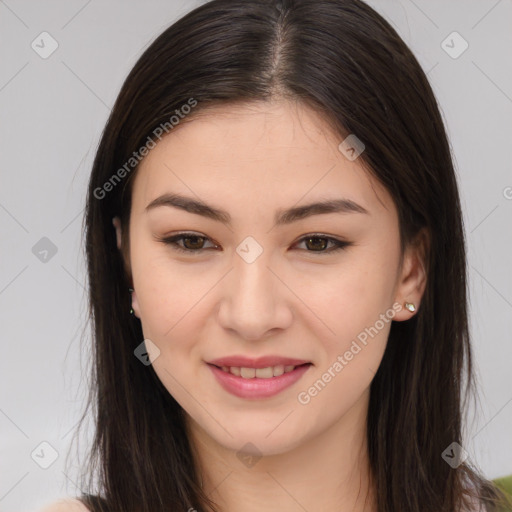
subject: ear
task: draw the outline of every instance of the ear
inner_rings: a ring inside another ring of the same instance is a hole
[[[126,272],[129,277],[129,282],[132,282],[131,277],[131,271],[129,257],[128,242],[125,236],[126,240],[123,240],[122,232],[122,228],[120,218],[117,216],[112,219],[112,224],[114,225],[116,233],[116,241],[117,247],[121,254],[124,266]]]
[[[426,228],[422,228],[405,250],[396,292],[395,299],[402,307],[396,314],[392,320],[403,321],[410,319],[420,307],[421,300],[425,290],[427,281],[427,277],[426,263],[430,245],[430,240],[428,232]],[[414,304],[416,311],[412,312],[405,308],[405,302]]]
[[[120,251],[124,262],[124,256],[122,248],[122,229],[120,220],[121,219],[117,216],[112,219],[112,223],[115,228],[116,234],[116,241],[117,247]],[[132,308],[136,317],[140,318],[140,311],[137,296],[135,291],[131,292],[132,302]],[[131,274],[129,266],[127,266],[126,269],[129,275]],[[133,283],[131,288],[134,288]]]
[[[139,307],[137,295],[135,290],[131,292],[131,298],[132,308],[135,316],[140,319],[140,309]]]

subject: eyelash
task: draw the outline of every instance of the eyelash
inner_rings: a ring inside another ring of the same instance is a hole
[[[158,238],[159,241],[167,245],[172,246],[172,249],[182,253],[193,254],[197,254],[205,250],[204,248],[193,250],[195,249],[187,249],[178,245],[177,241],[189,238],[201,238],[205,240],[211,240],[207,237],[199,234],[185,232],[170,237]],[[326,254],[331,254],[352,245],[352,243],[339,240],[335,238],[323,235],[318,233],[307,235],[301,238],[297,243],[301,243],[310,239],[324,239],[335,244],[334,246],[327,250],[317,251],[307,250],[305,251],[310,253]]]

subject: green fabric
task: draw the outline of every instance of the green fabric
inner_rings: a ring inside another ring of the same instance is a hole
[[[511,475],[503,477],[494,479],[493,481],[496,485],[497,486],[509,496],[512,501],[512,475]],[[505,508],[500,511],[501,512],[511,512],[512,508],[508,507],[510,508]]]

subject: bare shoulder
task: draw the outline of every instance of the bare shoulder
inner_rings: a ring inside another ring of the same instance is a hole
[[[69,498],[67,499],[62,499],[47,505],[37,512],[91,512],[83,503],[76,499]]]

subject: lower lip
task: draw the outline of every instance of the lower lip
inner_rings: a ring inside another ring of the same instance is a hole
[[[214,375],[223,388],[227,391],[238,397],[248,399],[256,399],[272,397],[297,382],[302,376],[312,365],[308,364],[296,367],[292,372],[285,373],[280,376],[266,379],[260,378],[245,379],[227,372],[213,365],[208,364]]]

